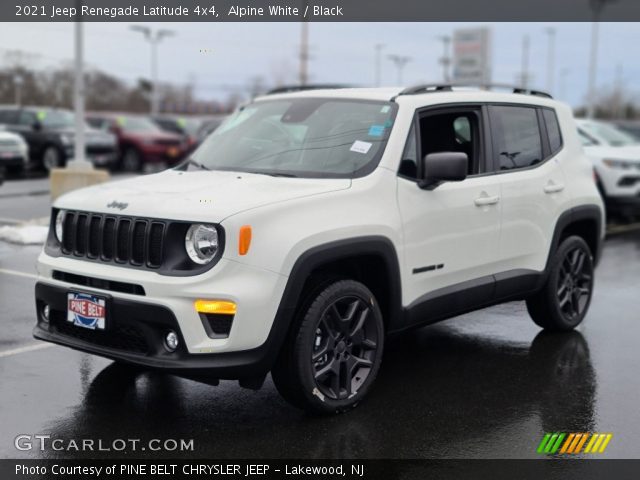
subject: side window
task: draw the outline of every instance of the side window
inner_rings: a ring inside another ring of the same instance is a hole
[[[553,154],[557,153],[562,147],[562,139],[560,130],[556,114],[553,110],[544,108],[542,110],[549,141],[551,152]]]
[[[36,118],[37,118],[34,112],[28,111],[21,111],[18,118],[18,124],[21,125],[27,126],[31,126],[36,122]]]
[[[541,162],[543,158],[541,138],[536,109],[529,107],[493,106],[489,109],[492,127],[494,148],[495,154],[499,156],[500,171],[503,171],[529,167]]]
[[[420,147],[420,155],[425,156],[431,153],[446,152],[458,152],[465,153],[468,158],[468,175],[480,174],[480,131],[479,110],[471,109],[465,111],[456,109],[455,111],[445,111],[434,113],[430,113],[420,119],[419,143]]]
[[[410,131],[404,151],[402,155],[399,172],[400,175],[413,179],[417,178],[418,159],[417,148],[417,144],[415,123],[413,123]]]

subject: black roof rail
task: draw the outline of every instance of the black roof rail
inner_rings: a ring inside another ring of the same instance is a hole
[[[270,90],[266,92],[266,95],[278,94],[295,92],[302,91],[322,89],[331,89],[352,88],[351,86],[343,84],[309,84],[305,85],[290,85],[277,87]]]
[[[537,96],[548,98],[553,98],[549,93],[542,91],[506,84],[479,84],[457,83],[451,83],[449,84],[428,84],[418,85],[406,88],[399,93],[394,99],[398,96],[405,95],[412,95],[425,93],[442,92],[448,92],[453,91],[453,88],[475,87],[481,90],[498,90],[496,89],[509,90],[515,94],[521,94]]]

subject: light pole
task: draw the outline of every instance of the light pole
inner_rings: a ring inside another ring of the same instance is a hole
[[[376,44],[374,48],[375,48],[375,56],[374,79],[374,86],[378,88],[381,84],[381,57],[382,51],[386,46],[383,44]]]
[[[301,25],[300,40],[299,63],[299,84],[303,86],[308,83],[308,71],[309,49],[309,45],[308,41],[309,35],[309,27],[308,18],[303,18]],[[308,0],[305,0],[303,6],[303,12],[308,10]]]
[[[83,24],[79,13],[75,23],[75,60],[74,71],[75,75],[74,82],[74,90],[73,94],[74,100],[75,132],[74,153],[74,157],[70,164],[75,167],[88,169],[92,168],[92,164],[86,160],[85,147],[86,143],[85,138],[85,101],[83,59]]]
[[[548,45],[547,68],[547,86],[546,86],[548,93],[552,93],[554,88],[555,72],[555,42],[556,28],[550,27],[545,30],[548,36]]]
[[[152,83],[151,102],[151,115],[158,115],[159,109],[158,73],[157,68],[158,61],[157,56],[157,51],[158,45],[163,38],[175,35],[173,31],[165,29],[161,29],[154,31],[149,27],[138,25],[133,25],[129,29],[143,34],[145,39],[150,42],[151,48],[151,79]]]
[[[445,84],[450,82],[450,77],[449,70],[451,63],[450,51],[451,37],[446,35],[438,37],[443,43],[443,55],[439,61],[443,68],[443,81]]]
[[[599,22],[600,16],[606,4],[616,0],[590,0],[590,7],[592,11],[593,18],[592,23],[590,57],[587,94],[588,97],[587,102],[587,118],[593,118],[595,113],[597,65],[598,57],[599,29]]]
[[[529,61],[530,41],[529,36],[525,35],[523,38],[522,49],[522,68],[521,75],[520,84],[523,89],[527,89],[529,82]]]
[[[403,78],[402,76],[403,70],[407,63],[413,59],[408,56],[403,56],[395,54],[390,54],[392,55],[388,55],[388,59],[392,61],[395,65],[397,69],[398,81],[398,86],[402,86],[403,82]]]

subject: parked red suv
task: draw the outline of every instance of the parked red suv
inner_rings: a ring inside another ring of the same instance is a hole
[[[87,121],[91,126],[112,132],[117,136],[121,154],[120,167],[127,171],[154,170],[174,165],[182,159],[188,150],[188,145],[184,138],[178,135],[161,130],[156,124],[146,117],[129,114],[107,113],[100,112],[87,114]]]

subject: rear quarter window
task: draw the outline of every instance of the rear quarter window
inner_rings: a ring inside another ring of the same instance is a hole
[[[555,111],[546,108],[542,110],[548,136],[550,149],[552,154],[557,153],[562,147],[562,138],[558,121]]]

